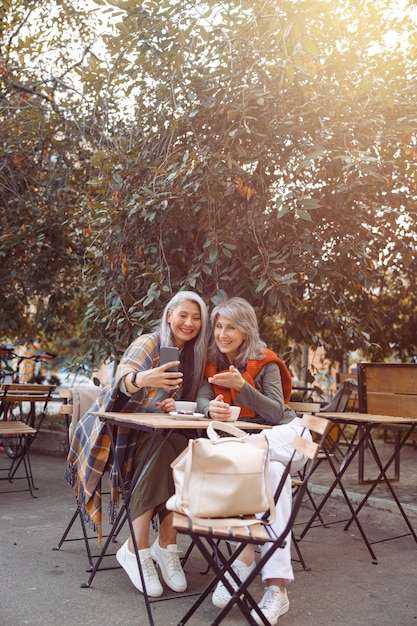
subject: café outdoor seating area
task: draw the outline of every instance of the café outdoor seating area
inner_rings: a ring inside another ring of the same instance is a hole
[[[128,625],[147,624],[144,597],[129,584],[113,556],[107,558],[106,566],[115,568],[98,572],[90,589],[83,589],[79,586],[88,578],[86,553],[82,541],[66,541],[58,552],[54,549],[74,510],[73,494],[62,479],[64,459],[33,451],[32,464],[38,490],[36,500],[27,492],[9,493],[7,511],[0,501],[0,521],[2,533],[3,592],[10,600],[1,608],[2,623],[7,626],[23,623],[42,623],[46,625],[77,622],[100,626],[110,613],[115,618],[111,623]],[[311,529],[301,543],[304,558],[311,571],[304,571],[299,563],[293,562],[295,580],[289,587],[291,610],[279,620],[286,626],[327,623],[329,603],[332,607],[332,623],[338,626],[363,624],[363,615],[369,616],[368,624],[412,623],[417,614],[415,603],[410,593],[410,581],[417,575],[416,547],[412,538],[408,536],[377,545],[378,565],[373,565],[356,527],[344,532],[340,523]],[[382,488],[366,509],[363,522],[370,535],[377,537],[398,533],[400,518]],[[417,507],[415,495],[415,467],[417,450],[410,444],[403,450],[401,480],[396,489],[413,522],[417,526]],[[176,625],[189,607],[194,598],[185,597],[152,603],[152,611],[156,625]],[[193,550],[186,567],[190,591],[199,591],[207,581],[206,565],[197,550]],[[326,507],[328,519],[334,521],[345,518],[347,509],[337,492]],[[324,464],[318,471],[311,486],[314,495],[321,495],[332,477]],[[219,611],[207,600],[201,613],[190,624],[212,623]],[[349,492],[359,496],[367,487],[357,485],[357,468],[352,468],[346,476],[345,483]],[[242,615],[233,608],[224,624],[242,624]],[[311,514],[311,507],[306,500],[297,521],[305,521]],[[251,588],[256,598],[262,594],[262,585],[259,577]],[[73,526],[71,537],[80,538],[80,527]],[[180,542],[185,554],[188,542],[181,537]],[[385,450],[389,445],[381,439],[380,444]],[[124,541],[125,533],[121,533],[119,545]]]
[[[417,601],[413,586],[417,576],[417,220],[417,126],[415,113],[417,0],[328,0],[324,2],[204,2],[89,0],[4,0],[0,6],[0,195],[1,201],[0,446],[1,626],[176,626],[210,624],[272,626],[417,626]]]
[[[289,586],[290,612],[279,620],[288,625],[306,623],[306,605],[308,609],[308,623],[326,623],[325,607],[336,602],[338,616],[332,618],[334,624],[359,624],[374,606],[375,617],[366,622],[371,624],[408,623],[417,616],[417,611],[407,590],[409,581],[416,575],[416,541],[405,522],[417,528],[417,505],[415,495],[415,467],[417,451],[414,439],[411,435],[400,451],[399,476],[395,476],[393,460],[388,473],[389,480],[380,479],[355,520],[351,517],[370,488],[367,477],[373,480],[380,471],[371,448],[364,444],[362,458],[357,454],[342,477],[342,483],[333,485],[330,495],[319,516],[303,536],[303,530],[315,514],[315,509],[328,493],[336,478],[330,464],[322,461],[310,478],[308,487],[311,498],[305,497],[293,528],[294,540],[301,550],[302,563],[293,548],[294,582]],[[91,605],[98,608],[88,624],[100,624],[110,608],[119,624],[147,624],[148,617],[144,599],[126,580],[114,556],[114,547],[112,543],[89,588],[83,588],[90,575],[91,566],[88,562],[80,525],[77,519],[62,542],[62,535],[75,510],[72,493],[63,480],[64,458],[40,454],[35,450],[32,454],[33,475],[37,490],[35,499],[28,493],[16,491],[13,483],[6,483],[7,511],[2,506],[0,519],[5,540],[2,552],[13,584],[6,582],[8,598],[15,597],[2,614],[3,624],[22,623],[38,610],[44,624],[66,620],[63,616],[70,605],[72,620],[81,621]],[[198,595],[209,582],[212,572],[198,550],[193,548],[184,567],[189,581],[187,593],[180,597],[170,591],[149,604],[154,624],[178,624]],[[393,453],[406,430],[378,428],[373,431],[373,440],[382,468]],[[215,623],[218,611],[208,597],[195,617],[186,623]],[[221,623],[241,625],[243,617],[235,606]],[[340,452],[347,449],[354,430],[350,423],[343,438],[339,438]],[[262,595],[262,583],[258,575],[249,588],[255,597]],[[190,544],[189,536],[180,536],[179,542],[185,555]],[[96,538],[93,534],[88,541],[95,559],[98,553]],[[122,543],[128,531],[125,526],[115,540]],[[368,374],[367,386],[375,396],[374,384]],[[395,490],[399,505],[393,500],[391,488]],[[405,392],[407,406],[415,406]],[[363,408],[364,398],[358,395]],[[354,596],[355,603],[346,600]],[[324,416],[333,414],[319,411]],[[384,392],[391,393],[385,385]],[[36,596],[35,609],[32,603]]]

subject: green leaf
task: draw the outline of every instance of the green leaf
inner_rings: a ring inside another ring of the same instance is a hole
[[[312,219],[309,213],[309,212],[306,211],[302,209],[297,209],[297,216],[301,219],[307,221],[312,221]]]

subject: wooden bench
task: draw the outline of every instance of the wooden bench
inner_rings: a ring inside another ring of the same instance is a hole
[[[365,363],[359,363],[358,368],[358,380],[359,406],[360,412],[405,417],[417,417],[417,364]]]
[[[405,417],[417,417],[417,364],[365,363],[358,363],[358,382],[359,412],[372,414]],[[391,426],[384,429],[385,433],[389,431],[395,432],[395,446],[399,445],[401,435],[405,428]],[[400,470],[400,458],[398,453],[395,463],[395,475],[394,480],[399,480]],[[363,457],[359,457],[359,461],[362,465],[359,469],[359,482],[366,482],[363,476]],[[417,440],[417,433],[413,433],[408,440]]]

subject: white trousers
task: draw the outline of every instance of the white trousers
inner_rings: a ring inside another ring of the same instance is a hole
[[[269,454],[270,458],[269,473],[273,493],[275,492],[285,468],[294,451],[292,444],[295,436],[299,435],[311,442],[311,433],[307,429],[302,433],[301,419],[297,417],[288,424],[275,426],[271,429],[262,431],[268,438],[270,450]],[[292,582],[294,576],[291,561],[291,531],[287,536],[285,546],[276,550],[262,569],[262,581],[273,578],[282,578]],[[292,489],[291,476],[289,475],[286,480],[284,487],[276,505],[276,517],[272,527],[278,535],[284,527],[291,513],[292,501]],[[297,451],[292,462],[291,469],[292,474],[298,471],[305,465],[307,459],[301,452]],[[261,548],[261,556],[265,553],[271,544],[264,544]]]

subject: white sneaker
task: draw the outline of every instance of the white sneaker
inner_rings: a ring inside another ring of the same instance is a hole
[[[150,548],[146,548],[138,551],[146,588],[147,595],[151,597],[159,597],[163,592],[163,588],[158,577],[152,558]],[[121,548],[117,551],[116,556],[117,560],[129,577],[132,583],[137,589],[143,593],[142,581],[140,575],[139,569],[135,554],[131,552],[128,547],[128,541],[126,541]]]
[[[219,608],[223,608],[229,601],[231,596],[230,595],[222,581],[219,581],[212,595],[212,601],[214,605]],[[238,559],[236,559],[232,565],[233,570],[241,581],[244,581],[249,575],[255,567],[255,562],[248,566]],[[233,589],[237,589],[237,585],[230,575],[231,574],[226,573],[226,578],[232,585]]]
[[[151,547],[151,554],[154,561],[159,565],[163,579],[168,586],[175,592],[184,592],[187,588],[187,583],[185,575],[180,562],[179,555],[181,551],[176,544],[170,544],[165,548],[161,548],[159,542],[159,538],[157,538]]]
[[[289,611],[289,602],[286,589],[283,593],[277,586],[272,585],[265,588],[265,592],[261,601],[258,605],[263,614],[272,626],[276,625],[280,616]],[[252,608],[251,615],[256,624],[263,626],[263,623],[257,614]]]

